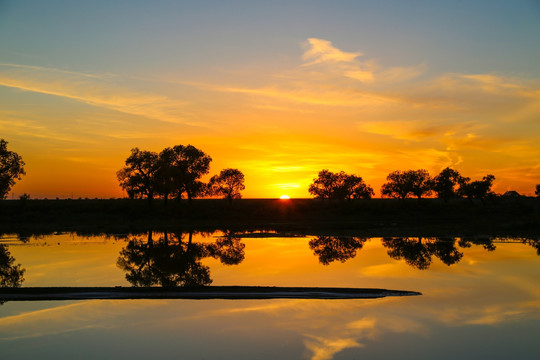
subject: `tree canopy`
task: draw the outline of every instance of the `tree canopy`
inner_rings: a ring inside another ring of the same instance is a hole
[[[142,151],[137,148],[131,149],[131,154],[125,161],[126,166],[117,172],[117,177],[120,183],[120,185],[127,193],[129,198],[138,198],[146,196],[149,200],[153,199],[156,190],[157,178],[157,173],[159,168],[158,157],[158,153],[147,151]]]
[[[471,200],[476,199],[483,200],[489,197],[494,195],[492,188],[493,182],[495,179],[495,175],[488,175],[484,176],[482,180],[473,181],[471,182],[469,178],[463,178],[460,184],[458,192],[461,196],[465,197]]]
[[[204,175],[208,173],[210,168],[211,157],[202,151],[191,145],[177,145],[170,148],[165,148],[160,154],[160,165],[166,178],[163,182],[168,192],[175,194],[179,199],[185,193],[188,199],[198,196],[204,188],[203,184],[199,179]]]
[[[11,188],[15,184],[15,180],[20,180],[23,175],[25,175],[24,166],[25,164],[20,156],[16,153],[7,149],[7,142],[0,138],[0,199],[5,199]]]
[[[241,191],[245,189],[244,180],[244,174],[240,170],[236,169],[229,168],[221,171],[219,175],[216,175],[211,178],[208,184],[208,194],[212,196],[222,196],[232,202],[233,199],[237,199],[241,198]]]
[[[458,195],[459,184],[463,182],[463,178],[458,171],[457,171],[448,167],[443,169],[439,174],[432,179],[432,190],[436,193],[437,197],[442,199],[446,202],[451,198],[457,197]]]
[[[314,179],[308,190],[309,193],[320,199],[370,199],[374,193],[373,189],[364,182],[362,178],[353,174],[351,175],[347,174],[343,171],[335,173],[325,169],[318,173],[318,177]]]
[[[422,196],[431,194],[431,179],[427,170],[421,169],[418,170],[394,171],[387,176],[387,182],[381,186],[381,195],[384,197],[391,197],[404,199],[409,196],[416,196],[419,200]]]
[[[121,186],[128,194],[130,198],[147,197],[150,201],[156,196],[161,196],[166,199],[173,195],[179,199],[185,193],[188,199],[201,195],[204,185],[199,179],[209,171],[211,157],[192,145],[178,145],[165,149],[159,153],[141,150],[137,148],[131,149],[131,154],[125,161],[126,166],[116,173]]]

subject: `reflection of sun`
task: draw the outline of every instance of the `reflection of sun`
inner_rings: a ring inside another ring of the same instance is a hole
[[[291,198],[287,195],[283,195],[279,197],[281,198],[279,199],[283,200],[287,200]]]

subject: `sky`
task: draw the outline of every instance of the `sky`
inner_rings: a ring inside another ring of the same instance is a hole
[[[116,175],[133,147],[157,152],[176,144],[191,144],[213,157],[209,177],[226,168],[238,168],[245,174],[246,198],[309,197],[308,186],[322,169],[358,174],[375,189],[376,195],[391,171],[425,168],[434,176],[448,165],[474,180],[495,174],[494,191],[514,190],[533,195],[540,173],[540,0],[491,1],[200,1],[51,1],[0,0],[0,137],[25,160],[26,175],[13,187],[11,197],[30,194],[32,198],[123,197]]]

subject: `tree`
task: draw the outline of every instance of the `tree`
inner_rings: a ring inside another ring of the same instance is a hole
[[[446,202],[450,199],[458,196],[457,192],[460,184],[464,179],[457,171],[448,167],[443,169],[439,174],[432,179],[432,190],[436,193],[438,198],[442,198]]]
[[[480,180],[470,182],[470,178],[463,178],[460,185],[458,192],[461,196],[466,197],[470,200],[475,199],[483,200],[495,194],[491,190],[495,176],[490,174],[485,176]]]
[[[142,151],[137,148],[133,148],[131,151],[131,155],[125,161],[126,166],[117,172],[117,177],[120,183],[120,185],[128,194],[129,198],[138,198],[146,196],[150,201],[153,199],[156,188],[156,174],[159,168],[158,159],[158,153],[147,151]]]
[[[20,156],[16,153],[7,149],[7,142],[0,138],[0,200],[5,199],[11,188],[15,184],[15,180],[20,180],[23,175],[25,175],[24,166],[25,164]]]
[[[318,177],[313,181],[308,190],[315,198],[324,199],[369,199],[374,193],[372,188],[364,182],[362,178],[353,174],[352,176],[342,171],[338,173],[334,173],[326,169],[324,169],[318,173]]]
[[[237,169],[228,168],[221,171],[219,175],[214,175],[210,180],[208,184],[208,191],[209,195],[218,196],[222,196],[232,202],[233,199],[237,199],[241,198],[241,191],[245,189],[244,180],[244,175],[241,171]]]
[[[540,184],[537,184],[536,186],[535,195],[540,198]]]
[[[203,183],[199,180],[202,176],[208,173],[212,158],[202,151],[191,145],[178,145],[164,149],[159,155],[161,167],[160,174],[162,174],[159,179],[160,187],[160,191],[164,194],[175,194],[179,200],[184,192],[188,198],[190,200],[200,194],[204,187]]]
[[[381,195],[384,196],[404,199],[410,195],[415,196],[419,199],[424,195],[428,195],[431,191],[431,180],[428,172],[422,168],[418,170],[398,171],[391,172],[387,177],[388,182],[381,187]]]

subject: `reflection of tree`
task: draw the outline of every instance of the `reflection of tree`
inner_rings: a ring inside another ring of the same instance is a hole
[[[216,240],[215,244],[210,244],[208,247],[211,256],[215,258],[220,260],[223,264],[228,265],[236,265],[240,263],[244,260],[245,254],[244,250],[245,244],[241,242],[241,238],[237,237],[234,237],[232,233],[227,233],[225,237],[221,237]]]
[[[206,257],[219,258],[221,262],[227,265],[239,264],[244,258],[244,250],[245,244],[241,243],[240,239],[231,235],[219,239],[214,243],[201,243],[193,242],[193,232],[188,233],[187,240],[185,234],[171,234],[165,233],[155,241],[150,231],[147,240],[132,238],[121,252],[116,265],[126,272],[126,279],[134,286],[194,287],[205,286],[212,284],[209,267],[202,264],[201,260]]]
[[[11,255],[6,245],[0,244],[0,287],[20,287],[25,279],[23,277],[25,269],[21,268],[21,264],[14,265],[15,259]],[[4,301],[0,300],[0,305],[4,304]]]
[[[182,234],[171,235],[169,240],[169,234],[165,233],[160,239],[153,241],[152,232],[148,232],[148,239],[146,243],[138,239],[132,239],[121,252],[116,265],[127,272],[126,279],[135,286],[147,286],[158,285],[166,287],[172,287],[181,286],[190,287],[205,286],[211,284],[210,272],[209,267],[201,264],[200,260],[208,254],[205,244],[192,243],[192,233],[190,233],[187,242],[182,240]]]
[[[472,245],[482,245],[486,250],[490,251],[494,251],[496,248],[495,244],[493,243],[493,239],[488,237],[484,237],[480,238],[461,238],[459,241],[459,246],[464,248],[468,248]]]
[[[536,249],[538,255],[540,256],[540,239],[523,239],[522,242],[531,246]]]
[[[437,238],[435,241],[429,244],[429,247],[433,255],[437,257],[445,264],[449,266],[455,264],[459,262],[463,256],[463,253],[459,252],[455,245],[457,240],[453,238]]]
[[[309,244],[310,248],[319,258],[319,262],[324,265],[327,265],[334,261],[338,260],[343,263],[347,260],[356,256],[356,251],[362,248],[363,245],[367,239],[366,238],[350,237],[341,237],[321,236],[310,240]]]
[[[403,259],[408,264],[421,270],[428,269],[432,262],[432,256],[438,257],[441,261],[447,265],[451,265],[460,261],[463,255],[455,246],[456,240],[451,238],[447,239],[438,238],[434,239],[427,239],[423,242],[421,237],[417,238],[383,238],[383,246],[389,249],[388,252],[389,256],[397,260]]]

